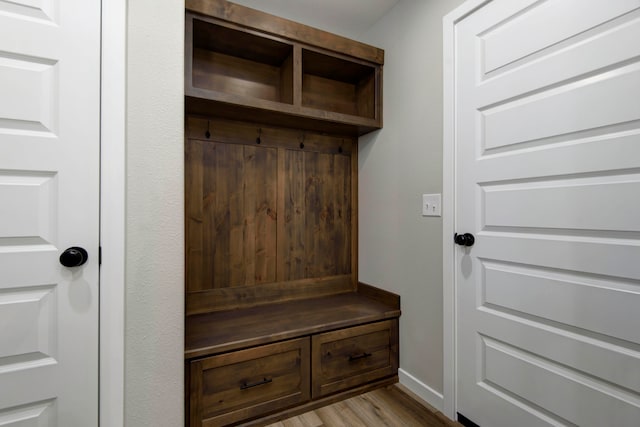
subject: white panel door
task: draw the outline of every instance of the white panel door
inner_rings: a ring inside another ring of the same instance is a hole
[[[457,320],[457,411],[482,427],[575,426],[639,426],[640,421],[640,0],[494,0],[455,24],[456,154],[456,231],[475,235],[474,246],[456,246]]]
[[[99,124],[100,0],[0,0],[0,426],[38,426],[85,427],[98,426],[98,302]],[[74,245],[88,250],[88,260],[83,266],[68,268],[60,265],[59,258],[65,249]]]

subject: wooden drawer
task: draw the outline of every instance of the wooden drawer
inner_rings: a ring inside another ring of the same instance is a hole
[[[397,374],[398,364],[398,326],[397,319],[375,323],[321,334],[312,337],[312,397],[315,398],[367,383],[380,378]]]
[[[207,427],[228,425],[309,400],[310,396],[309,338],[298,339],[205,358],[190,362],[190,427]]]

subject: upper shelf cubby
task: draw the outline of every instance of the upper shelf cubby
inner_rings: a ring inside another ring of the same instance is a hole
[[[308,107],[350,115],[374,119],[376,114],[376,67],[309,50],[303,49],[302,60],[303,79],[302,84],[302,105]]]
[[[200,19],[193,19],[192,84],[194,88],[246,97],[291,104],[293,103],[293,45],[282,42]]]
[[[384,50],[222,0],[186,0],[185,75],[186,113],[255,122],[332,134],[361,135],[382,127],[382,69]]]

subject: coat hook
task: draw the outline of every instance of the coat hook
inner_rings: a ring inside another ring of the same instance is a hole
[[[208,140],[211,136],[210,129],[210,121],[208,121],[207,124],[207,131],[205,132],[205,136]]]
[[[256,144],[261,144],[261,134],[262,130],[260,127],[258,130],[258,137],[256,139]]]
[[[300,145],[300,149],[304,149],[304,145],[305,135],[303,132],[301,139]]]

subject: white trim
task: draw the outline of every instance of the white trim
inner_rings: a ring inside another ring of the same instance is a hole
[[[105,427],[118,427],[124,425],[124,360],[125,264],[125,207],[126,85],[126,0],[102,0],[101,113],[101,230],[102,264],[100,272],[100,372],[99,425]]]
[[[436,391],[412,375],[402,369],[398,369],[399,382],[417,396],[436,409],[442,412],[443,410],[444,401],[443,394]]]
[[[456,386],[457,361],[456,344],[456,299],[457,289],[454,260],[455,250],[453,239],[456,227],[455,218],[456,154],[456,144],[455,121],[456,110],[455,99],[456,94],[455,81],[455,26],[464,18],[491,0],[468,0],[443,18],[443,193],[442,197],[443,227],[443,381],[443,414],[452,419],[457,419]]]

